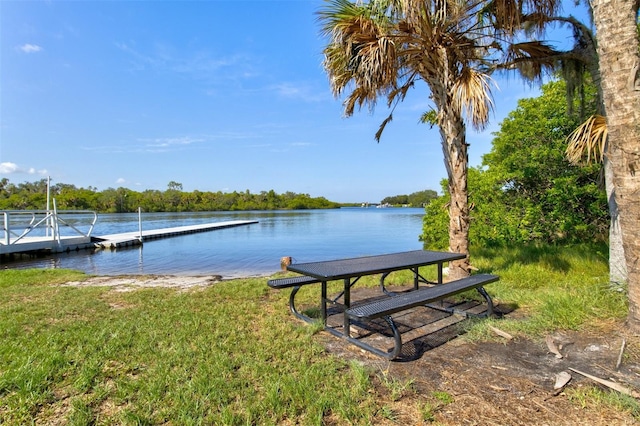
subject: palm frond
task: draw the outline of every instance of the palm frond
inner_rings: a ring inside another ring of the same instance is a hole
[[[325,49],[323,65],[329,76],[334,95],[339,96],[346,86],[352,83],[356,89],[349,96],[345,102],[345,115],[350,116],[357,105],[361,107],[365,103],[369,103],[370,109],[374,107],[377,96],[386,94],[393,89],[398,77],[397,53],[394,40],[390,37],[380,10],[385,2],[355,3],[345,0],[333,0],[327,8],[319,12],[319,19],[323,24],[323,32],[330,37],[330,42]]]
[[[559,11],[562,5],[562,0],[524,0],[524,6],[525,12],[529,12],[529,16],[535,16],[539,17],[538,21],[540,26],[542,26],[546,23],[544,17],[547,16],[555,16]]]
[[[324,58],[323,65],[330,79],[330,83],[334,96],[339,96],[352,78],[352,73],[348,65],[349,59],[344,50],[335,44],[329,44],[324,50]]]
[[[423,113],[420,118],[420,122],[425,124],[429,124],[431,129],[433,126],[437,125],[437,113],[433,108]]]
[[[414,82],[413,78],[409,77],[406,83],[399,87],[396,87],[389,91],[387,98],[387,106],[390,107],[393,105],[394,101],[402,102],[404,100],[409,89],[414,86]]]
[[[377,97],[375,93],[371,93],[368,89],[358,86],[353,89],[353,90],[347,98],[344,103],[345,107],[345,114],[347,117],[352,116],[355,110],[356,104],[360,109],[365,103],[369,104],[370,108],[373,109],[376,103]]]
[[[544,29],[547,16],[554,16],[558,11],[562,4],[561,0],[494,0],[481,10],[483,14],[491,13],[495,28],[508,34],[512,34],[520,29],[526,24],[533,30],[540,32]]]
[[[510,33],[520,26],[522,13],[520,2],[516,0],[495,0],[489,3],[488,8],[493,17],[496,28],[504,31]]]
[[[335,40],[337,34],[344,32],[344,27],[349,25],[350,22],[356,17],[361,16],[363,12],[362,8],[348,0],[333,0],[328,2],[327,6],[317,12],[318,20],[321,25],[321,34]]]
[[[380,139],[385,128],[387,124],[393,120],[393,115],[389,113],[389,116],[383,121],[379,127],[379,128],[375,135],[375,140],[380,143]]]
[[[490,77],[487,75],[469,67],[465,67],[462,72],[460,77],[456,80],[454,88],[454,107],[462,112],[466,112],[467,119],[472,123],[474,128],[479,129],[484,129],[489,120],[489,116],[493,108],[493,102],[491,96]]]
[[[529,41],[531,42],[514,43],[509,46],[502,68],[516,69],[524,79],[531,81],[539,80],[543,75],[543,71],[552,69],[555,65],[558,52],[549,45],[540,41]]]
[[[589,118],[567,137],[568,145],[565,154],[569,162],[573,164],[588,164],[594,162],[602,162],[604,156],[608,132],[607,129],[606,118],[600,115],[594,115]]]

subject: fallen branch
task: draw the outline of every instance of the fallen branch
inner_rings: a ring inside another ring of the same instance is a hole
[[[616,364],[616,371],[619,370],[622,360],[622,359],[626,344],[626,341],[623,337],[621,347]]]
[[[492,385],[489,385],[490,388],[497,391],[507,391],[510,389],[506,387],[501,387]]]
[[[594,381],[626,395],[631,396],[635,398],[640,398],[640,393],[633,390],[615,382],[609,380],[603,379],[597,377],[570,367],[569,369],[590,379]]]
[[[559,415],[554,411],[536,401],[534,400],[536,399],[532,399],[531,401],[540,407],[552,414],[561,419],[563,419],[563,417]]]
[[[508,333],[507,333],[492,326],[488,326],[490,330],[497,334],[498,335],[505,338],[509,340],[513,339],[513,336]]]

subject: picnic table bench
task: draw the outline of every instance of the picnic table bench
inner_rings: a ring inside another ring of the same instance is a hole
[[[487,316],[493,315],[493,302],[482,286],[489,283],[497,281],[499,277],[495,275],[485,274],[479,274],[446,283],[391,296],[383,299],[357,305],[346,310],[345,315],[352,319],[371,321],[378,318],[384,318],[391,328],[394,339],[394,349],[390,352],[384,352],[368,344],[356,339],[351,338],[350,331],[347,330],[347,338],[356,345],[379,355],[392,359],[400,354],[402,346],[402,337],[391,316],[393,314],[420,306],[426,306],[430,303],[439,301],[449,297],[475,288],[481,293],[487,302]]]
[[[400,354],[402,347],[402,337],[391,315],[421,306],[443,309],[429,304],[475,288],[483,297],[487,303],[486,316],[493,315],[493,301],[482,285],[497,281],[498,276],[487,274],[479,274],[443,284],[443,263],[464,258],[463,254],[420,250],[407,252],[318,262],[314,262],[288,265],[287,269],[304,275],[268,280],[268,285],[275,289],[293,288],[289,301],[290,310],[298,318],[310,323],[314,320],[298,311],[295,305],[295,297],[302,286],[321,283],[320,303],[321,317],[325,330],[377,355],[393,360]],[[382,350],[351,336],[351,322],[371,321],[382,317],[392,330],[394,342],[394,347],[390,350]],[[361,277],[381,273],[380,285],[386,297],[378,300],[351,305],[350,289]],[[384,280],[391,272],[406,269],[413,271],[414,281],[412,290],[398,294],[385,290]],[[343,321],[342,332],[337,328],[327,326],[327,304],[337,305],[342,308]],[[419,266],[436,265],[438,274],[437,282],[426,281],[419,273]],[[335,298],[331,299],[327,298],[327,281],[343,280],[344,290]],[[419,283],[429,283],[430,287],[420,287]],[[343,303],[337,303],[338,298],[343,298]]]
[[[298,318],[307,322],[313,321],[311,318],[299,312],[295,305],[295,298],[301,287],[306,285],[320,283],[319,279],[307,276],[296,276],[294,277],[288,277],[268,280],[268,286],[275,289],[293,288],[289,300],[289,307],[291,312]]]

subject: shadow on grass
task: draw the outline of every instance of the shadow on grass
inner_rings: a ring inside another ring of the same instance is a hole
[[[499,270],[506,270],[515,265],[537,265],[553,271],[566,273],[570,271],[572,266],[571,260],[575,259],[590,260],[598,262],[607,262],[608,252],[606,245],[602,244],[581,244],[573,246],[532,245],[494,248],[483,248],[475,250],[471,256],[483,258],[491,259],[490,266],[486,267],[480,268],[480,272],[490,273]]]
[[[403,344],[401,353],[393,362],[409,362],[417,360],[430,351],[460,336],[465,334],[471,321],[483,320],[479,316],[486,312],[486,304],[476,300],[456,300],[437,302],[439,306],[418,307],[393,315],[393,320],[403,337]],[[352,336],[382,350],[391,349],[393,338],[391,329],[384,319],[380,318],[372,321],[352,321]],[[327,312],[327,323],[330,328],[342,329],[343,318],[341,307],[330,307]],[[513,304],[500,304],[494,307],[495,317],[501,318],[513,312],[517,307]],[[332,336],[339,341],[346,347],[357,348],[345,340]]]

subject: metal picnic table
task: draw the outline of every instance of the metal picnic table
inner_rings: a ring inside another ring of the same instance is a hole
[[[268,284],[273,288],[293,287],[290,299],[290,310],[299,318],[310,323],[313,319],[296,310],[294,298],[301,286],[320,283],[321,287],[320,303],[321,319],[325,330],[356,345],[386,358],[393,359],[399,354],[402,343],[400,334],[391,318],[392,313],[418,306],[475,288],[483,295],[488,303],[488,316],[492,313],[493,306],[490,296],[482,289],[482,284],[498,280],[497,276],[485,274],[473,276],[442,285],[443,281],[443,265],[448,262],[465,258],[465,254],[424,250],[416,250],[397,253],[304,263],[287,264],[287,270],[303,275],[298,277],[269,280]],[[395,341],[395,348],[390,352],[384,352],[350,336],[351,319],[369,320],[383,317],[391,327]],[[352,309],[351,304],[351,289],[362,277],[381,273],[380,284],[381,290],[390,297],[381,300],[359,305]],[[384,280],[392,271],[411,270],[413,274],[413,291],[398,296],[386,290]],[[327,325],[327,308],[328,304],[342,306],[343,326],[342,330]],[[343,291],[336,297],[330,300],[327,296],[327,282],[343,280]],[[419,273],[419,267],[437,265],[437,281],[428,281]],[[433,285],[426,288],[420,288],[420,282]],[[343,303],[336,302],[342,297]]]

